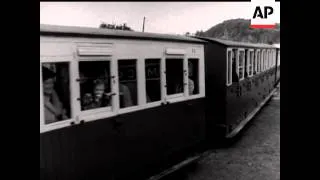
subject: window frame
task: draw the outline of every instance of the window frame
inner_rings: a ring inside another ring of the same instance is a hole
[[[143,69],[144,75],[143,80],[144,78],[144,84],[142,85],[145,92],[145,106],[148,107],[153,107],[159,105],[163,102],[163,98],[162,94],[164,86],[162,84],[162,71],[163,73],[162,64],[162,58],[158,58],[160,57],[156,58],[143,58],[143,65],[144,71]],[[159,68],[160,88],[160,100],[151,102],[147,102],[147,87],[146,70],[146,61],[149,60],[159,60],[160,70]]]
[[[243,48],[238,48],[237,51],[237,55],[236,62],[237,62],[236,64],[237,68],[236,68],[239,79],[239,82],[245,79],[245,73],[244,75],[245,71],[245,49]],[[244,77],[240,78],[240,73],[239,73],[240,71],[239,70],[241,66],[240,65],[240,52],[243,52],[244,56],[243,57],[242,74],[243,76]]]
[[[254,52],[254,50],[252,49],[248,49],[247,53],[248,51],[247,62],[247,66],[246,70],[247,70],[248,77],[252,77],[253,75],[254,68],[253,67],[254,55],[255,57]],[[250,72],[250,68],[251,70],[251,75]],[[252,57],[251,55],[252,53]]]
[[[76,100],[75,95],[76,91],[77,91],[74,85],[74,80],[75,82],[76,78],[72,78],[75,73],[74,68],[76,65],[75,61],[73,56],[40,56],[40,133],[62,128],[69,126],[73,123],[78,123],[76,115],[77,113],[77,109],[74,104]],[[43,85],[42,68],[42,64],[44,63],[68,63],[69,73],[69,89],[70,95],[69,99],[70,103],[70,117],[71,118],[60,121],[48,124],[45,124],[45,120],[43,94]]]
[[[233,48],[227,48],[226,55],[226,86],[228,86],[232,85],[232,60],[234,55],[233,50]],[[231,55],[229,59],[228,56],[229,58],[228,53],[231,52]],[[230,83],[229,81],[230,79]]]
[[[256,72],[256,74],[259,74],[260,72],[260,63],[261,53],[260,49],[256,49],[255,52],[255,56],[256,66],[255,64],[256,68],[255,66]]]
[[[261,67],[261,72],[264,72],[265,70],[265,57],[266,51],[267,50],[263,49],[261,51],[261,65],[260,63]]]
[[[116,76],[118,85],[117,83],[116,85],[118,89],[117,93],[118,95],[117,99],[118,105],[117,109],[119,114],[123,114],[131,112],[140,110],[142,108],[143,110],[143,106],[141,106],[146,104],[146,91],[142,92],[145,87],[143,89],[141,80],[144,75],[144,69],[142,69],[142,63],[141,58],[140,58],[136,56],[132,56],[125,58],[123,57],[116,59],[117,65],[116,70],[117,68],[117,72]],[[118,71],[119,65],[118,67],[119,61],[130,61],[135,60],[136,62],[136,66],[137,92],[137,105],[135,105],[123,108],[120,108],[120,91],[119,86],[120,82],[118,74],[119,74]]]
[[[265,63],[265,71],[269,70],[268,69],[268,49],[266,49],[265,52],[265,59],[264,57],[265,61],[264,60]]]
[[[273,53],[273,67],[277,66],[276,65],[276,61],[277,55],[276,57],[277,53],[275,49],[273,51],[274,55]]]
[[[118,82],[114,80],[110,80],[110,85],[111,93],[115,93],[115,94],[112,98],[111,102],[111,106],[81,111],[81,102],[78,100],[76,104],[78,111],[78,118],[82,120],[85,119],[85,123],[86,122],[94,121],[98,119],[111,117],[116,115],[116,111],[115,102],[114,104],[115,99],[118,94],[115,90],[116,82]],[[77,79],[80,79],[80,73],[79,68],[80,62],[109,62],[110,70],[110,77],[114,76],[115,75],[114,68],[115,70],[114,65],[116,65],[112,62],[114,61],[111,56],[99,56],[90,55],[86,56],[77,56],[77,61],[76,59],[77,64],[77,68],[75,70]],[[80,82],[77,81],[76,89],[78,89],[78,90],[77,94],[80,99],[81,86],[80,88]],[[116,79],[116,75],[114,79]]]
[[[271,69],[272,67],[272,51],[270,48],[268,51],[268,69]]]
[[[278,61],[277,65],[279,68],[280,64],[280,50],[278,50],[278,55],[277,56],[278,60],[277,63]]]
[[[187,57],[187,66],[186,71],[187,69],[186,75],[187,77],[186,82],[186,86],[187,92],[186,90],[187,96],[188,97],[196,97],[200,95],[201,93],[200,87],[201,89],[200,80],[201,82],[200,73],[200,69],[201,71],[200,64],[200,57]],[[198,65],[197,72],[198,75],[197,76],[198,80],[197,78],[198,83],[197,84],[198,92],[199,93],[190,95],[189,92],[189,69],[188,64],[189,60],[193,60],[191,59],[196,60],[197,60]]]
[[[165,100],[172,100],[169,102],[175,102],[184,100],[185,97],[188,96],[187,91],[188,91],[187,85],[188,78],[187,75],[188,77],[187,71],[188,73],[188,64],[187,59],[185,55],[165,55],[164,58],[164,67],[165,71],[164,72],[165,84],[164,88],[165,88],[164,92]],[[167,59],[182,60],[183,64],[183,85],[183,91],[184,92],[175,94],[169,95],[167,93],[167,85],[166,68],[166,61]]]

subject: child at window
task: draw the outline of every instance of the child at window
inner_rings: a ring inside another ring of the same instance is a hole
[[[42,67],[43,79],[43,83],[44,101],[44,105],[45,123],[47,124],[56,122],[61,120],[68,119],[62,104],[57,94],[54,89],[55,73],[47,68],[46,67]]]
[[[111,94],[105,92],[106,88],[105,82],[103,80],[97,79],[99,80],[95,80],[94,83],[93,91],[94,92],[85,94],[83,98],[83,106],[82,104],[83,110],[85,110],[97,108],[103,107],[110,106]]]

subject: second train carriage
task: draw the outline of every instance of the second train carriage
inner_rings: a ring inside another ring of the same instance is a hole
[[[128,179],[158,172],[159,168],[163,168],[182,160],[188,149],[196,147],[205,140],[205,111],[204,41],[192,38],[144,33],[116,31],[92,28],[66,27],[46,25],[40,25],[40,32],[40,170],[47,179],[65,180],[100,179]]]
[[[214,139],[219,137],[230,138],[236,135],[263,105],[267,99],[271,96],[277,83],[276,72],[279,78],[281,73],[277,73],[277,57],[279,57],[279,51],[275,46],[266,44],[257,44],[229,41],[212,38],[197,37],[208,42],[205,47],[206,92],[206,131],[208,139]]]

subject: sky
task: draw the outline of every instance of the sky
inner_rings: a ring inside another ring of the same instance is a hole
[[[98,27],[102,22],[109,23],[121,24],[125,23],[135,31],[142,31],[143,21],[143,17],[146,17],[145,26],[145,32],[161,33],[168,34],[183,34],[187,32],[194,33],[199,30],[205,31],[217,24],[221,23],[225,20],[239,18],[250,19],[253,13],[251,9],[251,2],[40,2],[40,24],[46,24],[91,27]],[[275,17],[276,22],[280,24],[280,2],[276,2]]]

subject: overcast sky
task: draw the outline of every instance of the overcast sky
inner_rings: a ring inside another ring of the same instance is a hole
[[[99,27],[102,22],[119,24],[124,23],[136,31],[142,31],[143,17],[146,16],[145,28],[145,32],[179,34],[183,34],[186,32],[194,33],[198,30],[206,31],[213,26],[229,19],[242,18],[249,19],[252,15],[250,2],[40,2],[40,23],[43,24],[78,26]],[[276,1],[276,22],[280,23],[280,3]]]

